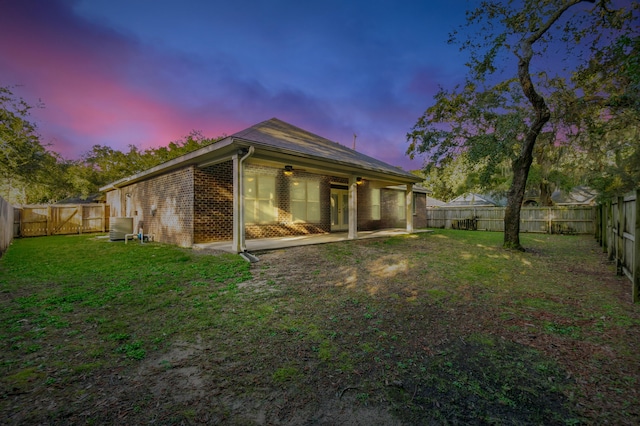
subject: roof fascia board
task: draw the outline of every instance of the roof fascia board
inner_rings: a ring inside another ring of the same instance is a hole
[[[101,191],[108,191],[134,183],[143,179],[157,175],[170,170],[184,167],[190,165],[198,165],[203,161],[201,157],[209,156],[230,147],[233,143],[233,139],[229,137],[212,144],[155,166],[149,169],[111,183],[99,189]],[[224,155],[219,158],[224,159]]]
[[[265,151],[257,150],[250,162],[257,163],[261,163],[275,167],[282,167],[283,165],[290,164],[295,168],[302,169],[311,173],[335,176],[340,177],[358,176],[366,180],[376,180],[386,183],[382,186],[393,185],[401,185],[409,183],[416,183],[412,180],[399,178],[394,175],[374,171],[367,169],[350,166],[337,165],[326,160],[322,161],[309,158],[290,155],[267,155],[271,153],[265,155]]]

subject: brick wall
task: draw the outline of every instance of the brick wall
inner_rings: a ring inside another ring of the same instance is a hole
[[[233,236],[233,160],[225,162],[194,171],[194,243],[202,243],[216,241],[232,240]]]
[[[156,241],[188,247],[195,243],[232,240],[233,233],[233,161],[229,161],[201,169],[191,166],[107,193],[107,202],[111,207],[111,216],[124,217],[128,212],[134,219],[134,233],[142,225],[146,234],[152,234]],[[274,175],[276,182],[276,194],[277,222],[266,224],[247,224],[245,228],[246,239],[290,236],[331,232],[331,205],[330,201],[331,183],[348,184],[347,179],[313,174],[295,170],[293,176],[284,176],[282,169],[246,164],[246,172]],[[358,230],[368,230],[406,226],[405,220],[397,218],[397,190],[381,189],[381,220],[372,219],[370,182],[366,182],[358,188]],[[293,223],[290,211],[290,182],[296,178],[315,180],[320,183],[320,196],[321,216],[319,223]],[[426,227],[426,195],[416,193],[416,214],[414,218],[414,228]]]
[[[365,182],[357,187],[357,203],[358,213],[357,226],[359,231],[366,231],[378,229],[380,228],[380,220],[374,220],[372,217],[372,193],[373,189],[369,181],[365,180]]]
[[[193,222],[194,188],[193,182],[194,168],[190,166],[185,168],[112,191],[107,194],[107,203],[112,207],[112,215],[122,217],[128,215],[134,218],[134,233],[142,226],[144,234],[151,234],[155,241],[187,247],[191,246],[193,242]]]
[[[415,208],[416,213],[414,216],[414,224],[413,222],[414,229],[425,228],[427,227],[426,197],[426,194],[422,193],[415,193]]]

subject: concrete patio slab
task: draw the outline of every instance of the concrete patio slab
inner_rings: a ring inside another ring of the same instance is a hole
[[[348,232],[335,232],[336,233],[302,235],[259,239],[250,239],[246,240],[246,248],[248,252],[255,252],[307,245],[331,243],[348,240]],[[377,238],[389,237],[401,235],[410,235],[405,229],[396,228],[372,231],[362,231],[358,232],[358,239]],[[231,240],[230,241],[217,242],[195,244],[191,247],[195,250],[216,250],[234,253]],[[431,230],[423,229],[413,230],[413,234],[418,233],[432,232]]]

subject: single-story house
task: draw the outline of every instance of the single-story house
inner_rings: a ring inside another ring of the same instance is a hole
[[[103,187],[112,217],[132,217],[135,233],[141,228],[156,241],[187,247],[201,243],[229,241],[233,251],[240,253],[246,250],[245,240],[344,231],[353,240],[360,231],[402,227],[411,233],[414,228],[426,227],[426,191],[414,190],[414,185],[422,181],[420,177],[277,119],[273,118],[229,136],[215,143]]]

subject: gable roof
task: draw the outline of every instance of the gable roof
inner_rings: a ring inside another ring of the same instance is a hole
[[[426,203],[427,207],[440,207],[447,206],[447,203],[438,199],[428,196],[427,195]]]
[[[494,206],[498,206],[498,203],[490,198],[490,196],[473,193],[466,193],[468,194],[461,195],[455,198],[445,205],[452,207],[461,206],[486,206],[490,207]]]
[[[396,184],[416,183],[421,182],[421,178],[399,168],[292,125],[276,118],[272,118],[231,135],[217,142],[134,175],[100,188],[101,191],[107,191],[176,169],[189,165],[195,165],[201,167],[221,161],[237,154],[239,148],[253,147],[255,151],[251,159],[261,159],[275,164],[294,163],[323,172],[345,176],[356,174],[365,178],[388,179]]]
[[[556,189],[551,196],[552,201],[557,205],[595,205],[597,196],[598,195],[596,191],[586,186],[578,186],[573,188],[569,192]]]
[[[231,138],[248,142],[253,145],[258,145],[263,148],[317,159],[329,160],[333,162],[378,172],[406,177],[416,181],[421,181],[422,179],[402,169],[376,159],[320,136],[275,118],[271,118],[232,135]]]

